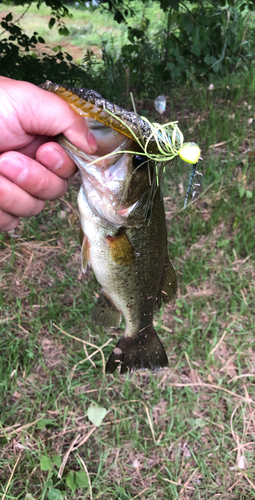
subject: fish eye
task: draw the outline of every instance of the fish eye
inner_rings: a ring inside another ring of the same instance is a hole
[[[148,157],[143,155],[136,154],[135,156],[134,154],[132,161],[133,161],[133,165],[135,169],[142,169],[148,166]]]

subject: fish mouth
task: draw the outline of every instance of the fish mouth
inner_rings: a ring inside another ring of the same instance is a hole
[[[140,200],[131,196],[128,187],[133,174],[133,167],[132,158],[136,154],[138,147],[134,141],[99,123],[89,120],[89,128],[95,136],[99,146],[96,155],[91,155],[72,144],[66,137],[62,135],[58,136],[58,141],[77,166],[81,177],[83,190],[88,203],[94,213],[117,226],[121,226],[127,219],[137,206]]]
[[[131,159],[136,152],[135,143],[126,137],[115,149],[112,149],[106,154],[107,146],[103,149],[105,154],[101,156],[102,146],[97,150],[96,155],[91,155],[75,146],[65,137],[62,135],[57,138],[59,143],[73,160],[79,169],[82,180],[86,182],[89,178],[92,184],[97,186],[100,191],[110,189],[113,193],[115,192],[114,183],[118,184],[117,188],[120,188],[119,183],[123,183],[127,177],[128,173],[128,166]]]

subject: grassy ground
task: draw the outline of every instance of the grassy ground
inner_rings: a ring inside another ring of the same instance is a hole
[[[12,11],[14,23],[20,18],[19,24],[29,37],[35,31],[44,38],[47,46],[51,48],[60,45],[75,58],[73,60],[81,62],[88,48],[100,53],[100,48],[102,41],[109,43],[112,37],[115,37],[121,45],[124,35],[124,27],[115,22],[111,16],[106,13],[102,16],[98,10],[93,12],[88,10],[78,10],[72,7],[68,7],[71,17],[65,19],[65,23],[71,34],[65,37],[59,36],[57,22],[51,30],[47,25],[51,17],[51,9],[42,4],[39,11],[35,2],[29,8],[23,17],[22,16],[25,10],[25,6],[10,6],[1,4],[0,9],[0,17],[4,17],[8,12]],[[41,49],[45,50],[43,44]]]
[[[200,169],[204,174],[202,195],[186,211],[182,210],[190,170],[182,161],[173,167],[165,182],[165,196],[170,256],[178,275],[179,288],[178,297],[156,316],[156,328],[169,355],[169,368],[155,374],[143,372],[122,376],[118,373],[104,376],[104,364],[121,332],[97,327],[89,319],[99,288],[92,273],[82,276],[77,242],[78,222],[76,203],[79,179],[75,177],[64,199],[49,203],[41,215],[21,222],[13,237],[7,234],[0,235],[1,311],[0,334],[0,404],[1,408],[0,453],[0,498],[5,499],[105,499],[109,500],[154,499],[226,499],[247,500],[255,497],[254,450],[255,419],[254,284],[255,270],[254,235],[255,213],[253,194],[255,180],[254,83],[250,80],[249,86],[218,87],[210,91],[206,88],[191,91],[186,89],[169,98],[165,119],[178,119],[186,140],[195,140],[201,145],[204,161]],[[89,410],[92,402],[108,411],[100,427],[96,426]],[[139,102],[140,108],[152,110],[152,102]]]
[[[104,11],[101,13],[99,9],[93,10],[77,8],[73,5],[68,5],[68,9],[72,17],[63,19],[70,33],[68,37],[59,35],[57,22],[52,29],[49,29],[48,24],[51,17],[51,9],[43,3],[38,11],[36,3],[33,2],[23,17],[26,7],[22,6],[10,6],[0,3],[0,20],[11,11],[13,15],[13,21],[15,24],[19,18],[19,25],[29,37],[36,31],[44,39],[47,47],[52,48],[58,46],[62,46],[63,50],[71,54],[75,62],[81,63],[87,51],[91,50],[100,58],[102,51],[102,45],[109,47],[114,46],[114,50],[118,52],[123,44],[127,42],[127,31],[125,24],[119,24],[113,20],[113,16]],[[164,26],[164,13],[154,5],[148,7],[136,1],[136,15],[133,20],[133,25],[139,25],[142,21],[144,9],[146,8],[146,15],[151,19],[150,30],[152,33]],[[42,51],[45,52],[45,46],[38,44],[38,52]]]

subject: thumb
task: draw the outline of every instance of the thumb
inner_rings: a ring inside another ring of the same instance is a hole
[[[89,153],[94,153],[97,148],[96,140],[93,135],[89,130],[85,118],[77,113],[62,99],[58,96],[52,93],[36,87],[35,95],[38,91],[38,98],[37,102],[38,114],[40,118],[37,122],[38,130],[37,132],[32,129],[32,133],[36,133],[42,135],[54,136],[63,133],[73,144]]]
[[[12,100],[12,104],[18,117],[20,125],[25,133],[29,135],[55,136],[62,133],[76,146],[91,154],[95,152],[97,148],[96,140],[88,128],[85,118],[76,113],[65,101],[58,96],[29,83],[1,78],[2,82],[7,83],[8,92]]]

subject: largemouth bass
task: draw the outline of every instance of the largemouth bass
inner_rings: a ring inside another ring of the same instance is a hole
[[[177,288],[176,276],[167,254],[167,236],[164,207],[161,190],[155,181],[156,175],[155,164],[140,153],[138,146],[132,139],[97,121],[90,119],[88,125],[97,140],[99,147],[97,154],[92,156],[77,148],[63,136],[59,136],[58,141],[78,167],[81,176],[82,184],[78,197],[78,204],[82,229],[82,266],[84,273],[90,264],[102,289],[92,314],[92,318],[98,325],[117,327],[123,314],[125,320],[126,328],[107,362],[106,372],[111,373],[120,365],[122,374],[131,370],[144,369],[157,370],[168,365],[168,360],[164,348],[153,327],[153,311],[175,296]],[[110,151],[115,153],[109,156],[103,156]]]

